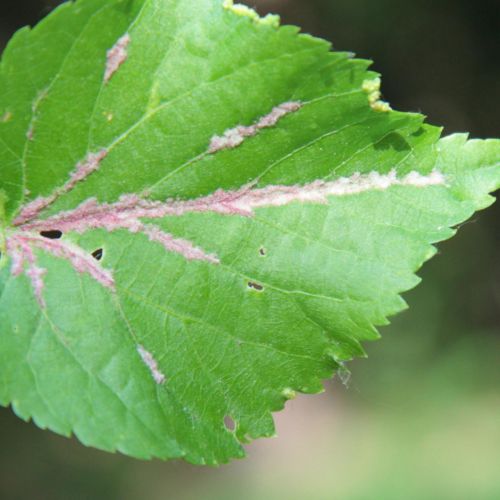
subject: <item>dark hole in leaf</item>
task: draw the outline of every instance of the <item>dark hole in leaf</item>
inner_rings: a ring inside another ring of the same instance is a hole
[[[248,282],[248,287],[251,288],[252,288],[258,291],[262,291],[264,287],[261,285],[254,282]]]
[[[262,256],[265,256],[266,255],[266,251],[265,249],[261,247],[259,250],[259,254]]]
[[[102,259],[103,255],[103,250],[104,249],[100,248],[92,252],[92,257],[94,257],[98,261]]]
[[[227,430],[231,432],[232,432],[235,430],[236,426],[236,424],[233,418],[227,415],[224,418],[224,424]]]
[[[50,239],[59,239],[61,238],[63,234],[61,231],[57,230],[49,230],[45,231],[41,231],[40,234],[43,237]]]

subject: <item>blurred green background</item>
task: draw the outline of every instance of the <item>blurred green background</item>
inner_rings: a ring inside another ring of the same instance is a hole
[[[348,387],[337,380],[326,383],[324,395],[299,397],[276,417],[278,438],[259,441],[248,446],[248,458],[217,469],[199,468],[180,462],[142,462],[85,448],[77,442],[42,431],[14,417],[10,409],[0,409],[0,499],[253,499],[500,499],[500,203],[462,227],[455,239],[440,245],[440,253],[420,272],[424,284],[405,296],[412,309],[394,319],[392,326],[382,329],[383,339],[366,347],[371,357],[351,363],[352,376]],[[375,61],[374,68],[383,74],[385,98],[397,109],[425,112],[432,123],[445,125],[445,133],[469,130],[473,137],[498,136],[500,89],[500,9],[497,1],[441,0],[263,0],[250,3],[262,13],[279,12],[284,22],[302,26],[304,31],[332,40],[335,47]],[[58,1],[2,0],[0,7],[0,44],[4,45],[15,30],[46,15]]]

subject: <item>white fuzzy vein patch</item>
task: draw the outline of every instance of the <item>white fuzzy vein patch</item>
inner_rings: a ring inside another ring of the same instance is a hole
[[[75,168],[70,174],[68,181],[61,187],[57,189],[51,194],[45,197],[38,197],[22,207],[19,214],[13,222],[14,225],[18,226],[38,217],[41,212],[55,202],[61,196],[73,190],[77,183],[83,181],[94,172],[98,170],[102,161],[104,160],[108,153],[107,149],[102,149],[96,153],[89,153],[84,160],[78,163]]]
[[[255,124],[248,126],[240,125],[230,129],[226,130],[222,136],[216,136],[212,137],[208,150],[211,155],[222,150],[235,148],[243,143],[246,138],[254,136],[262,129],[272,127],[278,123],[278,121],[288,114],[299,110],[303,105],[299,102],[292,101],[283,103],[273,108],[270,113],[260,118]]]
[[[144,232],[144,226],[140,219],[156,219],[168,216],[179,216],[192,212],[211,212],[232,215],[252,216],[255,209],[262,207],[283,206],[294,202],[309,203],[326,203],[329,196],[344,196],[353,195],[368,191],[383,191],[395,186],[411,186],[421,188],[446,184],[445,176],[436,170],[427,175],[413,171],[399,179],[395,169],[387,174],[381,174],[375,171],[367,174],[356,173],[349,177],[342,177],[333,181],[318,180],[301,186],[270,185],[263,188],[244,187],[237,190],[218,190],[210,195],[190,200],[175,200],[157,201],[145,200],[135,195],[123,195],[117,203],[100,203],[94,199],[90,199],[74,209],[43,220],[32,221],[20,226],[26,230],[43,230],[47,228],[57,228],[63,232],[74,231],[81,233],[91,229],[103,228],[109,231],[122,228],[127,229],[132,232]]]
[[[105,72],[104,77],[104,81],[107,83],[123,63],[127,60],[128,56],[127,48],[131,40],[131,36],[127,33],[121,37],[111,49],[107,51],[107,56]]]
[[[203,261],[216,265],[220,263],[218,257],[197,247],[188,240],[174,237],[157,226],[145,223],[143,219],[158,219],[196,212],[200,213],[207,212],[237,216],[252,217],[257,209],[265,207],[281,207],[292,203],[315,204],[327,204],[329,197],[348,196],[371,191],[383,191],[395,186],[409,186],[417,188],[446,185],[445,176],[437,170],[426,175],[413,171],[399,178],[395,169],[386,174],[381,174],[375,171],[365,174],[358,173],[331,181],[318,180],[302,185],[271,185],[261,188],[249,185],[236,190],[218,190],[212,194],[189,200],[178,200],[154,201],[143,199],[136,195],[124,195],[116,203],[100,203],[92,197],[76,208],[45,219],[38,219],[40,211],[35,199],[28,207],[29,217],[23,217],[17,221],[16,233],[8,237],[8,252],[12,259],[12,274],[17,275],[24,271],[31,281],[40,305],[44,305],[42,294],[44,270],[38,267],[31,248],[35,247],[69,261],[76,271],[88,274],[104,286],[113,290],[114,282],[112,274],[79,248],[63,241],[50,241],[40,237],[37,232],[51,230],[82,233],[94,229],[113,231],[123,229],[133,233],[141,233],[153,241],[160,244],[168,251],[181,255],[187,260]],[[104,151],[99,155],[92,155],[73,172],[67,186],[72,187],[96,169],[105,155]]]
[[[255,208],[263,207],[282,206],[295,202],[308,203],[317,203],[322,204],[327,203],[329,197],[353,195],[369,191],[383,191],[395,186],[411,186],[420,188],[445,184],[445,177],[437,170],[426,176],[414,171],[403,177],[398,179],[396,170],[392,170],[389,174],[382,174],[375,172],[364,174],[357,173],[349,177],[342,177],[334,181],[328,181],[318,180],[302,186],[294,186],[272,185],[259,189],[253,189],[241,192],[231,200],[229,204],[235,212],[252,214]]]
[[[150,371],[153,378],[158,385],[162,385],[166,381],[166,377],[160,370],[157,362],[151,353],[145,349],[142,345],[138,345],[137,350],[142,360],[147,367]]]
[[[104,287],[114,290],[114,280],[110,271],[105,269],[90,255],[77,246],[69,242],[47,239],[35,233],[22,231],[7,236],[7,252],[12,258],[11,275],[17,276],[23,273],[30,279],[37,301],[41,307],[45,307],[45,301],[43,295],[44,283],[43,279],[47,270],[38,266],[34,248],[39,249],[56,257],[64,259],[69,262],[75,271],[81,274],[87,274]]]

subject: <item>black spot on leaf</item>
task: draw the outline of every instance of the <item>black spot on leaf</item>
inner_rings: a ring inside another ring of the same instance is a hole
[[[103,255],[103,250],[104,249],[100,248],[92,252],[92,257],[94,257],[98,261],[102,259]]]
[[[63,234],[61,231],[57,230],[49,230],[45,231],[41,231],[40,234],[43,237],[50,239],[59,239],[61,238]]]

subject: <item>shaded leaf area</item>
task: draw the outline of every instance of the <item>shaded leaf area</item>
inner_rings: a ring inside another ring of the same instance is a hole
[[[365,354],[360,342],[378,338],[377,328],[406,306],[399,294],[417,285],[416,270],[436,252],[433,244],[453,236],[455,226],[494,201],[488,194],[500,186],[500,149],[497,141],[469,141],[461,135],[439,140],[439,130],[424,124],[422,116],[391,111],[379,102],[377,75],[367,70],[369,62],[351,59],[348,54],[331,52],[326,42],[298,33],[296,27],[277,27],[217,0],[80,1],[60,7],[32,31],[20,30],[3,54],[0,82],[3,118],[0,127],[1,188],[6,199],[0,242],[9,254],[0,261],[0,403],[12,405],[17,414],[62,434],[75,433],[83,443],[140,457],[185,458],[194,463],[217,464],[243,455],[242,442],[274,434],[272,415],[297,391],[315,394],[344,362]],[[130,207],[187,207],[192,201],[198,208],[160,216],[132,217]],[[56,223],[89,201],[97,208],[100,220],[82,219],[65,226]],[[306,200],[331,182],[364,188]],[[269,200],[240,213],[230,204],[245,196],[264,199]],[[235,138],[238,144],[214,149],[214,138]],[[223,189],[230,201],[209,197]],[[292,186],[293,194],[286,202],[280,196]],[[430,182],[438,172],[443,182]],[[277,118],[276,109],[288,109]]]

